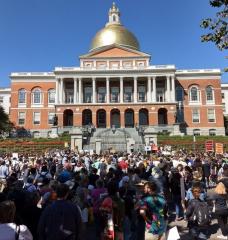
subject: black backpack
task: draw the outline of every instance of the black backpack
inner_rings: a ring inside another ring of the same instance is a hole
[[[198,224],[198,226],[205,226],[209,225],[209,224],[211,220],[211,214],[210,209],[207,203],[207,202],[202,201],[198,200],[196,200],[194,206],[194,210],[192,216],[192,220]]]

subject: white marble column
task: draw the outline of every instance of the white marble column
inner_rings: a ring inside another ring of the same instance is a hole
[[[110,80],[108,76],[106,79],[106,103],[110,103]]]
[[[60,104],[63,104],[63,94],[64,96],[63,91],[64,91],[63,88],[63,80],[61,77],[60,82]]]
[[[156,100],[156,77],[154,76],[152,77],[153,85],[152,98],[152,102],[154,102],[155,104]]]
[[[134,101],[136,104],[138,99],[137,98],[137,77],[134,77]]]
[[[149,102],[150,104],[151,100],[151,77],[148,77],[147,82],[147,102]]]
[[[92,102],[95,103],[96,103],[96,78],[92,78]]]
[[[78,103],[77,102],[77,78],[74,78],[74,104]]]
[[[79,83],[78,96],[78,102],[81,103],[82,103],[82,78],[79,78]]]
[[[123,103],[123,77],[120,77],[120,103]]]
[[[176,101],[176,96],[175,98],[176,93],[175,95],[176,91],[175,86],[175,77],[173,76],[171,76],[171,82],[172,88],[171,101],[174,101],[172,102]]]
[[[170,102],[170,98],[171,94],[170,89],[170,76],[166,76],[166,97],[165,101],[168,102]]]
[[[59,104],[59,79],[57,77],[56,81],[56,85],[55,96],[55,104]]]

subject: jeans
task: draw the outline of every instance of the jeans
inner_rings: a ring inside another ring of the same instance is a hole
[[[181,203],[181,195],[173,195],[173,202],[175,206],[176,216],[176,218],[183,217],[183,209]]]

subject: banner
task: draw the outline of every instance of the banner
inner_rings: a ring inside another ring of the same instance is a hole
[[[206,152],[214,151],[214,145],[213,140],[207,140],[205,143],[205,148]]]
[[[215,143],[215,150],[216,154],[223,154],[223,144],[221,143]]]

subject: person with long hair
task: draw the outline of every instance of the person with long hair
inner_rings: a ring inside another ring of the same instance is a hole
[[[165,210],[166,202],[163,196],[159,194],[158,195],[158,191],[157,186],[155,182],[146,182],[144,186],[144,195],[140,201],[139,204],[139,213],[143,218],[145,220],[147,232],[148,232],[145,236],[145,240],[160,240],[164,239],[165,235],[166,228],[165,215]]]

